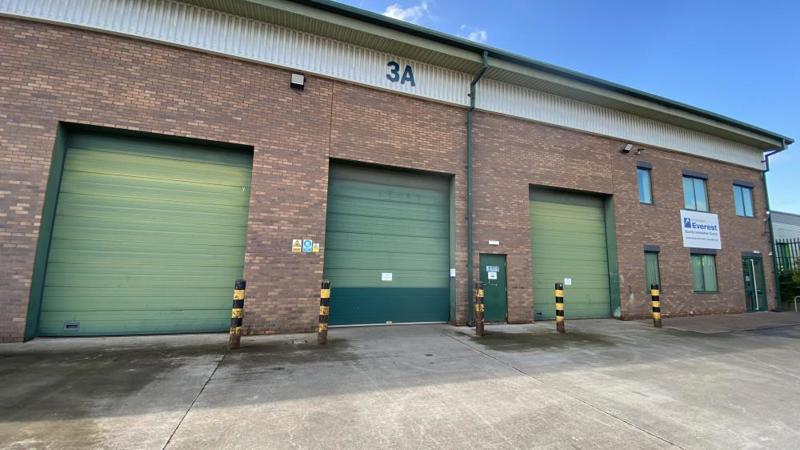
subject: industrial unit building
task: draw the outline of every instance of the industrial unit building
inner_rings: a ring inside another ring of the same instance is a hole
[[[785,212],[771,211],[771,217],[773,222],[774,238],[776,240],[800,240],[800,215]]]
[[[487,284],[486,320],[519,324],[553,317],[553,283],[565,283],[566,317],[643,318],[650,312],[648,284],[660,283],[664,316],[742,312],[776,308],[763,164],[765,152],[781,151],[793,142],[787,137],[660,97],[328,1],[242,0],[0,0],[0,341],[38,337],[226,331],[229,322],[231,289],[236,278],[248,280],[244,327],[247,334],[313,331],[317,327],[319,284],[324,277],[332,281],[331,320],[332,325],[438,322],[468,323],[474,280]]]

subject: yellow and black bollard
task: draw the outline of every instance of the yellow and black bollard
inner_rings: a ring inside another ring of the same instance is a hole
[[[323,280],[321,285],[320,296],[319,321],[318,334],[318,344],[327,344],[328,323],[330,302],[331,284],[329,280]]]
[[[556,320],[556,328],[559,333],[565,333],[564,301],[563,283],[555,283],[555,298]]]
[[[653,319],[653,323],[655,328],[661,328],[662,326],[661,314],[660,301],[660,292],[659,285],[653,284],[651,287],[652,313]]]
[[[485,323],[484,316],[485,309],[484,300],[484,284],[481,282],[475,282],[475,328],[477,336],[483,336]]]
[[[234,288],[232,309],[228,347],[230,349],[238,349],[240,346],[242,327],[244,303],[245,297],[246,281],[242,279],[236,280]]]

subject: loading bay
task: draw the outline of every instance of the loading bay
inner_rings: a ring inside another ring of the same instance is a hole
[[[798,443],[797,406],[800,402],[800,313],[764,313],[739,320],[734,315],[671,320],[659,331],[644,321],[584,320],[568,322],[566,335],[555,334],[552,323],[488,326],[486,337],[476,338],[469,328],[440,325],[346,328],[332,329],[327,346],[317,346],[314,335],[245,337],[241,350],[227,351],[225,334],[66,339],[39,339],[23,344],[2,344],[0,356],[0,447],[7,448],[466,448],[791,448]]]

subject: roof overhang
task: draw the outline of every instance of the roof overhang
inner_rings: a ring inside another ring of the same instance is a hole
[[[791,138],[705,110],[539,61],[517,55],[498,49],[356,8],[326,0],[180,0],[188,3],[272,23],[368,48],[376,49],[403,57],[466,73],[473,73],[480,69],[482,51],[488,51],[490,68],[486,73],[486,77],[622,111],[746,144],[763,150],[783,148],[795,141]]]

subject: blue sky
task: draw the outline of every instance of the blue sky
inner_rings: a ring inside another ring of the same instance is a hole
[[[429,28],[483,42],[493,46],[703,108],[792,137],[800,141],[800,35],[797,24],[800,19],[800,1],[742,1],[666,0],[657,2],[621,0],[476,1],[472,0],[346,0],[348,4],[418,24]],[[800,173],[800,147],[800,142],[773,159],[768,179],[772,209],[800,213],[800,195],[796,192]]]

